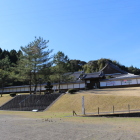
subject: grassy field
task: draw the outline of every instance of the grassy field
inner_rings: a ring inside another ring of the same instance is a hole
[[[8,101],[12,99],[12,97],[8,94],[3,94],[2,98],[1,96],[0,99],[0,106],[7,102]]]
[[[120,111],[127,110],[128,108],[128,104],[130,105],[130,109],[140,109],[140,88],[138,87],[128,88],[103,89],[99,89],[87,91],[83,91],[79,92],[76,94],[66,94],[59,99],[49,110],[51,111],[70,112],[73,110],[79,113],[81,112],[82,97],[84,96],[85,100],[85,109],[87,113],[93,113],[97,112],[98,107],[101,109],[99,110],[103,112],[106,111],[112,111],[112,109],[113,105],[116,111]]]
[[[12,97],[8,94],[3,94],[1,98],[0,96],[0,106],[12,99],[14,97]],[[20,95],[25,95],[29,93],[27,93],[19,93]],[[18,93],[17,93],[17,94],[18,94]]]
[[[49,111],[39,112],[17,112],[9,111],[11,112],[4,111],[0,111],[0,115],[2,113],[6,113],[10,114],[11,113],[19,115],[28,116],[32,116],[32,115],[38,118],[38,117],[45,118],[45,116],[58,117],[68,116],[72,116],[72,112],[73,110],[76,111],[77,114],[81,114],[82,112],[81,106],[82,102],[82,98],[84,95],[85,101],[85,107],[86,113],[97,113],[97,110],[99,106],[101,112],[108,111],[106,112],[111,112],[112,110],[112,106],[116,107],[115,108],[115,111],[127,110],[128,108],[128,104],[130,105],[130,109],[140,109],[140,87],[132,87],[130,88],[120,88],[104,89],[100,89],[85,91],[79,91],[78,93],[74,94],[66,94],[64,95],[51,106],[48,110]],[[6,102],[12,98],[8,95],[3,95],[3,97],[0,97],[0,105],[4,104]]]

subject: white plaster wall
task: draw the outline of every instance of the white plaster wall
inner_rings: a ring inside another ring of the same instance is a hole
[[[100,87],[105,87],[106,86],[106,82],[100,82]]]
[[[85,83],[82,83],[78,84],[80,83],[76,83],[74,84],[66,84],[60,85],[60,88],[63,89],[80,88],[85,88]],[[5,92],[20,92],[29,91],[30,87],[28,86],[26,87],[18,87],[12,88],[14,87],[10,88],[10,87],[4,89]],[[53,90],[58,90],[58,85],[54,85],[53,88]],[[42,85],[41,88],[41,90],[45,90],[44,85]],[[40,91],[40,86],[37,86],[37,91]],[[32,92],[34,90],[34,86],[32,86],[31,88]]]
[[[12,91],[10,87],[9,90],[10,93]]]
[[[63,85],[60,85],[60,89],[63,89]]]
[[[45,90],[46,89],[44,84],[43,86],[42,84],[41,89],[41,90]]]
[[[73,89],[73,84],[68,84],[68,89]]]
[[[9,88],[9,92],[13,92],[12,88]]]
[[[75,88],[79,88],[79,85],[81,87],[85,87],[85,85],[84,84],[80,84],[80,85],[76,83],[77,84],[66,84],[60,85],[60,89],[68,89]],[[54,85],[56,86],[53,86],[53,90],[58,88],[58,85]]]
[[[127,85],[136,84],[140,84],[140,79],[129,79],[131,80],[127,79],[124,79],[124,80],[108,81],[105,82],[101,81],[100,84],[101,87],[112,86]],[[85,88],[85,83],[82,83],[78,84],[80,83],[77,83],[73,84],[67,84],[69,85],[65,84],[61,85],[60,86],[61,89],[65,89],[80,88]],[[29,86],[25,87],[19,87],[11,88],[9,87],[4,89],[4,92],[16,92],[20,91],[22,92],[27,91],[29,90]],[[58,90],[58,85],[54,85],[53,88],[53,90]],[[41,85],[41,90],[45,90],[44,85]],[[40,86],[38,86],[37,89],[37,91],[40,91]],[[34,90],[34,86],[32,86],[32,91]],[[0,92],[2,91],[0,88]]]
[[[24,91],[29,91],[29,87],[24,87]]]
[[[33,85],[31,88],[33,92],[35,87]]]
[[[74,84],[74,88],[79,88],[79,84]]]
[[[57,85],[54,85],[52,89],[55,90],[57,89]]]
[[[137,84],[137,80],[136,79],[132,79],[132,83],[129,84]]]
[[[115,82],[116,81],[107,81],[106,84],[106,86],[114,86]]]
[[[121,85],[121,81],[114,81],[114,86]]]
[[[125,83],[125,79],[121,81],[122,83],[122,85],[129,85],[131,84],[127,82],[127,79]]]
[[[110,86],[116,86],[119,85],[117,86],[122,85],[127,85],[136,84],[140,84],[140,79],[129,79],[131,80],[127,79],[126,80],[125,82],[125,78],[124,80],[118,81],[119,80],[115,81],[101,82],[100,81],[100,85],[101,87]]]
[[[17,89],[15,88],[10,88],[10,92],[16,92]]]
[[[6,88],[5,87],[4,92],[8,92],[10,90]],[[1,91],[1,90],[0,89],[0,91]]]
[[[36,90],[39,91],[40,91],[40,87],[38,85]]]
[[[139,85],[140,83],[140,79],[137,79],[138,83]]]
[[[20,90],[20,91],[24,91],[24,90],[23,86]]]
[[[63,89],[68,89],[66,88],[68,87],[66,83],[64,86],[63,84]]]
[[[21,88],[19,87],[18,86],[17,91],[19,91],[20,93]]]
[[[80,88],[85,88],[85,83],[80,83]]]

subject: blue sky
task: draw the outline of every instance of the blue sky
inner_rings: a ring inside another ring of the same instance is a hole
[[[7,50],[13,50],[11,49],[19,50],[21,46],[26,46],[29,42],[33,41],[35,36],[39,37],[40,36],[44,38],[45,40],[49,40],[48,49],[53,49],[53,55],[59,51],[63,51],[70,59],[76,59],[84,61],[96,60],[102,58],[108,58],[117,61],[126,66],[132,66],[140,68],[140,13],[140,0],[4,0],[0,2],[0,48]]]

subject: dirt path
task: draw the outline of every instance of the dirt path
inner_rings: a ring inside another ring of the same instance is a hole
[[[93,117],[93,123],[85,122],[83,120],[82,124],[81,122],[68,121],[61,119],[39,119],[26,118],[13,115],[0,115],[0,139],[3,140],[140,140],[140,134],[139,136],[140,126],[140,121],[136,119],[136,120],[138,122],[132,121],[121,123],[121,121],[117,122],[113,121],[108,121],[113,118],[109,118],[109,120],[104,122],[102,121],[98,123]]]

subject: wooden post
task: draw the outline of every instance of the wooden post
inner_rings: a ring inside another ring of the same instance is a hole
[[[82,96],[82,114],[85,115],[85,111],[84,100],[84,96]]]
[[[98,116],[99,114],[99,106],[98,108]]]
[[[128,111],[130,114],[130,105],[128,103]]]
[[[76,115],[77,115],[75,111],[73,111],[73,116]]]
[[[113,115],[114,113],[114,104],[113,106]]]

